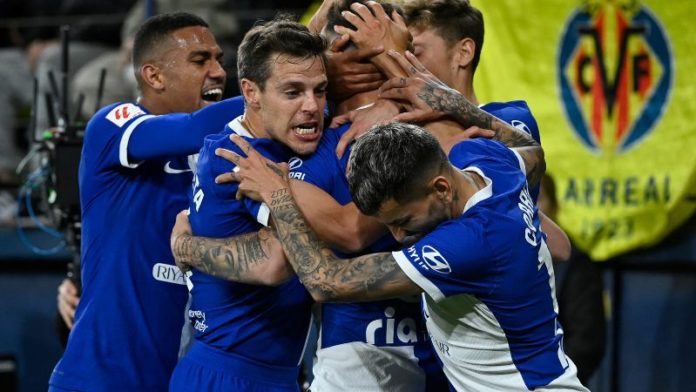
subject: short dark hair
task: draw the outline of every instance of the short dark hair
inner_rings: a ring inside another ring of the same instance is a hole
[[[188,27],[197,26],[208,28],[209,26],[204,20],[197,16],[189,13],[181,12],[161,14],[147,19],[140,27],[135,35],[133,46],[132,59],[137,76],[138,69],[147,58],[153,50],[160,46],[163,40],[169,37],[169,34],[177,30]]]
[[[349,187],[353,200],[360,211],[367,215],[375,215],[387,200],[393,199],[400,203],[425,195],[427,182],[435,175],[450,166],[448,159],[436,138],[424,129],[417,125],[395,122],[387,124],[373,126],[369,131],[358,139],[354,145],[349,160],[349,170],[347,176]]]
[[[470,4],[469,0],[409,0],[404,5],[404,11],[408,25],[418,29],[434,28],[443,39],[450,45],[465,38],[469,38],[473,40],[476,46],[473,61],[472,60],[474,72],[478,65],[484,41],[484,21],[482,13]]]
[[[271,75],[270,59],[275,54],[281,54],[299,58],[309,58],[317,56],[321,58],[326,68],[327,62],[324,52],[327,47],[326,41],[318,34],[310,32],[305,26],[290,19],[289,15],[281,15],[268,22],[257,25],[247,32],[238,48],[237,60],[238,78],[240,82],[245,78],[258,84],[262,91],[265,87],[265,83]]]

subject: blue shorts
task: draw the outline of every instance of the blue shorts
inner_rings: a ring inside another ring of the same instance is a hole
[[[228,391],[275,392],[299,392],[298,375],[300,367],[293,367],[271,366],[255,362],[205,345],[199,342],[195,342],[188,353],[181,359],[175,368],[171,378],[169,388],[170,392]]]

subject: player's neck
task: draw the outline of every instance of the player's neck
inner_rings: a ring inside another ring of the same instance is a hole
[[[376,101],[379,94],[378,90],[374,90],[367,92],[360,93],[352,96],[339,103],[336,108],[336,115],[340,115],[356,109],[366,105],[372,104]]]
[[[258,113],[251,109],[246,109],[240,122],[249,133],[255,138],[269,138],[268,134],[265,130],[262,124],[261,119]]]
[[[450,86],[459,92],[470,102],[477,106],[480,104],[478,100],[474,89],[473,82],[473,75],[470,74],[468,70],[464,69],[460,69],[459,73],[455,77]]]
[[[156,115],[160,115],[165,114],[173,112],[168,109],[168,105],[160,100],[154,99],[147,94],[143,93],[137,100],[138,104],[146,109],[150,113]]]

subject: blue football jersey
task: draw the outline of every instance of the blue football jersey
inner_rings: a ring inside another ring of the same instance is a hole
[[[177,213],[187,207],[192,175],[186,156],[198,152],[204,135],[222,127],[235,111],[244,111],[241,100],[230,100],[207,107],[196,113],[152,116],[145,108],[133,103],[112,104],[98,111],[87,126],[78,174],[82,212],[82,274],[83,290],[65,353],[55,368],[49,385],[67,390],[167,390],[170,374],[176,363],[187,292],[182,274],[174,264],[169,245],[169,236]]]
[[[490,102],[479,107],[481,109],[496,117],[529,134],[541,145],[540,133],[537,122],[526,102],[521,100],[516,101],[502,102]]]
[[[555,297],[554,280],[551,258],[540,229],[536,208],[528,190],[521,157],[498,142],[483,139],[459,142],[449,153],[450,160],[460,169],[475,172],[485,180],[486,186],[471,197],[460,217],[443,223],[412,246],[393,253],[402,270],[424,290],[424,307],[427,327],[450,382],[459,390],[526,390],[551,385],[562,390],[585,390],[576,377],[575,367],[562,351],[563,330],[557,320],[558,309]]]
[[[196,343],[214,349],[223,354],[256,364],[297,369],[301,360],[311,321],[311,297],[296,276],[276,287],[245,284],[228,281],[194,270],[190,276],[192,301],[189,313],[190,321],[195,330]],[[207,137],[200,152],[189,217],[194,235],[220,238],[243,234],[257,231],[268,222],[269,210],[265,205],[249,199],[236,200],[237,184],[216,185],[213,179],[220,174],[231,171],[235,168],[234,164],[214,154],[215,148],[222,147],[242,154],[241,150],[228,138],[232,131],[244,137],[259,153],[276,162],[286,162],[291,155],[291,150],[271,139],[252,138],[237,117],[222,133]]]
[[[355,380],[360,374],[351,374],[351,369],[356,367],[350,360],[358,361],[360,367],[371,367],[360,358],[380,355],[376,352],[362,353],[360,343],[366,343],[412,359],[414,368],[419,360],[422,367],[432,366],[431,373],[441,373],[435,361],[428,362],[431,349],[422,320],[419,301],[415,299],[392,299],[372,302],[350,303],[322,303],[321,333],[319,344],[318,365],[314,368],[315,378],[319,378],[321,382],[340,381],[338,377],[343,376],[354,380],[349,386],[356,389],[371,387],[361,384],[372,378]],[[336,155],[335,150],[340,138],[348,129],[350,125],[345,125],[339,128],[326,130],[316,152],[308,157],[293,157],[289,162],[291,179],[304,181],[317,187],[333,197],[340,205],[350,204],[352,200],[345,173],[350,153],[350,147],[340,160]],[[372,367],[381,367],[383,373],[391,374],[376,387],[393,389],[395,385],[402,389],[401,384],[389,384],[389,382],[401,382],[402,374],[410,375],[407,362],[393,373],[377,360],[372,360]],[[388,233],[359,254],[365,254],[393,250],[398,248],[398,243]],[[330,355],[327,349],[336,350],[345,350],[353,355],[344,354],[343,360],[324,361],[323,356]],[[416,370],[421,373],[419,384],[410,385],[408,390],[425,389],[423,370]],[[340,385],[328,384],[321,384],[324,389],[337,389]],[[322,363],[333,363],[334,369],[324,369]],[[334,251],[342,257],[359,255],[347,255]],[[408,378],[408,383],[416,383]]]
[[[518,129],[523,131],[530,135],[541,145],[541,139],[539,129],[536,120],[526,102],[521,100],[506,102],[493,102],[480,106],[481,109]],[[536,204],[540,190],[540,186],[536,185],[530,189],[530,193]]]

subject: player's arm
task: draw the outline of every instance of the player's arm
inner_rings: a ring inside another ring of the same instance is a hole
[[[314,231],[322,241],[334,248],[347,253],[357,252],[363,249],[378,239],[387,232],[386,227],[373,218],[362,214],[352,202],[346,205],[341,205],[330,195],[323,190],[307,182],[298,180],[291,180],[290,185],[300,210]]]
[[[547,245],[554,261],[565,261],[569,259],[571,254],[571,244],[569,238],[562,228],[561,228],[550,218],[540,210],[538,212],[542,231],[547,234]]]
[[[150,159],[173,156],[183,156],[197,153],[201,147],[205,136],[222,131],[227,123],[243,110],[243,105],[240,97],[235,97],[212,104],[193,113],[174,113],[156,116],[150,115],[143,115],[128,123],[121,140],[120,152],[127,153],[128,162],[138,162]]]
[[[265,285],[279,285],[291,277],[294,272],[287,262],[281,245],[272,229],[264,228],[256,232],[223,239],[200,237],[196,237],[192,235],[186,212],[182,212],[177,215],[176,223],[171,234],[171,247],[177,266],[184,271],[193,268],[222,279],[241,283]]]
[[[240,167],[240,171],[232,174],[235,180],[239,182],[239,194],[258,200],[262,200],[269,206],[278,235],[291,265],[302,282],[317,302],[371,300],[415,294],[423,291],[411,281],[398,265],[391,253],[372,254],[349,259],[340,259],[333,255],[330,249],[320,241],[307,222],[294,201],[287,179],[287,164],[278,165],[265,159],[244,140],[236,136],[232,139],[247,155],[246,160],[231,151],[225,151],[224,155]]]
[[[453,119],[465,128],[476,127],[494,132],[494,139],[517,151],[524,163],[529,186],[534,187],[539,183],[545,171],[546,165],[542,148],[530,135],[485,112],[470,102],[459,92],[445,85],[424,67],[411,52],[406,52],[406,58],[392,50],[388,54],[393,57],[408,74],[407,78],[392,78],[381,87],[380,97],[406,102],[410,110],[395,117],[394,121],[415,122],[433,121],[446,117]]]

